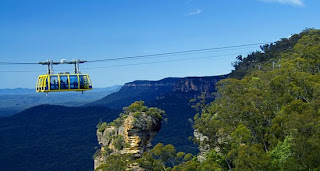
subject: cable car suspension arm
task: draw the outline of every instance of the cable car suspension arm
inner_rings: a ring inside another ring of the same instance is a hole
[[[39,62],[39,64],[46,65],[48,66],[48,74],[54,74],[53,69],[53,65],[64,64],[74,64],[75,70],[74,68],[74,73],[77,74],[81,73],[80,70],[79,64],[81,63],[88,62],[86,61],[82,61],[78,59],[77,59],[73,61],[67,61],[64,59],[63,59],[59,62],[54,62],[51,60],[49,60],[45,62]]]

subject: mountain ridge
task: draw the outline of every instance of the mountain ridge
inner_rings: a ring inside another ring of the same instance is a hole
[[[189,77],[184,77],[180,78],[176,77],[170,77],[162,79],[155,81],[144,80],[140,80],[129,82],[123,85],[123,86],[120,90],[109,95],[101,99],[91,103],[84,105],[87,106],[106,106],[112,108],[121,108],[127,106],[131,104],[131,102],[141,100],[146,101],[147,105],[151,101],[156,100],[166,94],[170,92],[184,92],[186,93],[191,91],[195,91],[196,95],[192,97],[187,98],[195,98],[199,95],[199,91],[203,91],[207,92],[205,96],[209,97],[211,93],[215,91],[214,85],[218,80],[223,79],[228,77],[228,75],[218,75],[219,76]],[[209,86],[194,86],[195,80],[199,84],[205,83]],[[129,99],[126,101],[122,101],[123,98]],[[179,88],[179,86],[184,86],[183,88]],[[133,92],[130,90],[132,89],[136,90]]]

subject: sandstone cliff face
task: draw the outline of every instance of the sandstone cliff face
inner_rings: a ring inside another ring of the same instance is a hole
[[[101,165],[107,163],[107,158],[109,155],[120,154],[129,154],[136,158],[141,157],[142,153],[148,150],[151,146],[151,141],[153,137],[157,134],[161,127],[162,115],[163,111],[155,108],[150,108],[145,111],[141,111],[129,112],[129,114],[121,117],[113,122],[117,124],[112,124],[107,126],[103,129],[97,129],[97,138],[99,143],[101,147],[97,152],[94,157],[94,170]]]
[[[144,89],[144,90],[148,89],[159,90],[161,89],[163,93],[165,93],[169,91],[178,92],[192,92],[196,94],[200,92],[214,92],[215,90],[215,86],[217,82],[226,77],[225,75],[221,76],[197,77],[175,78],[167,78],[162,80],[156,81],[136,81],[128,83],[125,84],[122,89]]]
[[[167,78],[157,81],[135,81],[127,83],[117,92],[111,94],[106,97],[99,100],[88,105],[91,106],[105,106],[114,109],[118,109],[128,105],[134,101],[139,100],[143,100],[149,102],[160,99],[163,99],[167,96],[171,96],[174,98],[183,98],[190,99],[195,98],[202,94],[204,94],[206,98],[211,98],[214,91],[215,93],[215,87],[216,83],[220,80],[228,77],[228,75],[223,75],[219,76],[197,77],[173,78]]]

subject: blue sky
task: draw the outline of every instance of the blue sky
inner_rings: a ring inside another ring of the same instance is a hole
[[[55,61],[77,59],[91,60],[179,51],[206,48],[276,41],[280,38],[287,37],[294,33],[298,33],[307,28],[319,28],[320,0],[231,0],[227,1],[215,0],[125,0],[94,1],[74,0],[63,1],[59,0],[52,1],[46,0],[0,0],[0,61],[11,62],[37,62],[51,59]],[[157,80],[168,77],[203,76],[226,74],[230,72],[232,68],[231,64],[238,54],[245,55],[249,52],[257,50],[259,46],[251,46],[251,47],[222,50],[186,55],[165,56],[154,58],[129,60],[99,63],[87,63],[81,66],[82,72],[90,74],[94,87],[104,87],[123,84],[135,80]],[[27,71],[25,72],[0,72],[1,83],[0,88],[34,88],[37,76],[46,73],[46,67],[39,65],[0,65],[0,71]],[[203,57],[213,57],[194,60],[135,65],[130,64],[145,63]],[[53,66],[58,71],[73,71],[72,66]]]

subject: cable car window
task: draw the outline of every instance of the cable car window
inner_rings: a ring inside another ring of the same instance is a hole
[[[48,90],[48,78],[46,76],[45,80],[46,82],[45,86],[45,90]]]
[[[37,81],[37,89],[38,91],[41,90],[42,82],[42,77],[39,77]]]
[[[78,79],[77,75],[71,75],[69,76],[70,78],[70,88],[73,89],[78,89]]]
[[[92,84],[89,76],[87,76],[88,79],[89,89],[92,89]]]
[[[53,90],[58,90],[59,88],[58,81],[58,77],[56,76],[50,76],[50,89]]]
[[[43,90],[44,88],[44,77],[41,77],[40,79],[40,83],[39,86],[40,84],[40,89]]]
[[[79,75],[80,81],[80,89],[88,89],[88,83],[87,76],[85,75]]]
[[[69,85],[68,76],[66,75],[60,75],[60,89],[69,89]]]

